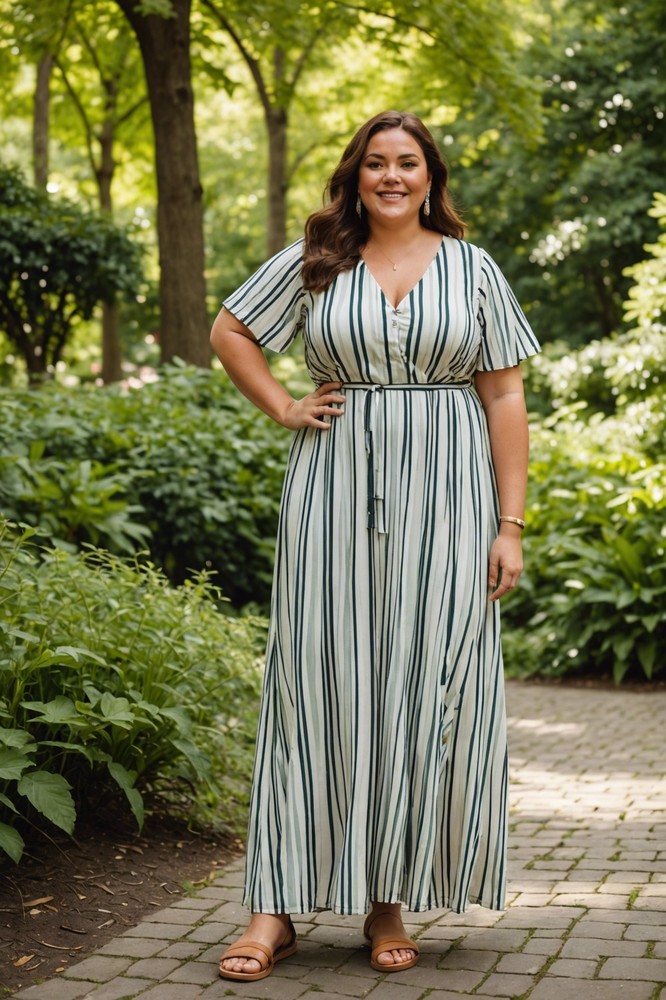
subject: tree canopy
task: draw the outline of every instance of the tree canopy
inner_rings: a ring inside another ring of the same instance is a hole
[[[656,223],[647,210],[660,186],[664,149],[664,13],[658,0],[594,3],[499,0],[415,4],[410,0],[364,0],[358,3],[213,0],[0,0],[6,28],[0,40],[0,71],[8,84],[0,94],[1,133],[8,163],[34,163],[36,183],[111,212],[123,222],[139,219],[141,240],[151,252],[149,274],[160,299],[159,340],[163,360],[177,355],[204,366],[209,362],[208,325],[220,299],[260,261],[300,233],[306,216],[319,206],[324,183],[349,136],[360,121],[384,107],[406,107],[419,113],[431,126],[452,166],[452,189],[469,223],[469,239],[486,244],[504,269],[541,337],[580,343],[623,326],[622,301],[630,284],[625,270],[643,258],[643,245],[657,238]],[[154,313],[134,310],[119,319],[125,341],[155,333]],[[117,319],[106,317],[105,371],[119,373]]]

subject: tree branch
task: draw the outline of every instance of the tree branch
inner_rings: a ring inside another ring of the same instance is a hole
[[[62,75],[67,90],[83,122],[89,161],[94,175],[97,170],[93,146],[94,132],[84,107],[78,95],[72,85],[63,64],[60,59],[56,56],[55,61],[58,68]]]
[[[271,114],[272,106],[270,96],[261,72],[259,61],[252,56],[246,48],[243,41],[230,22],[211,0],[202,0],[202,4],[209,9],[220,25],[230,36],[236,45],[243,59],[248,67],[257,87],[262,105],[267,116]]]
[[[295,64],[293,73],[289,82],[288,89],[291,97],[294,92],[298,82],[312,53],[328,22],[328,18],[325,18],[321,23],[308,42],[303,48]]]
[[[347,2],[343,0],[335,0],[336,6],[362,13],[370,14],[379,17],[385,18],[408,29],[415,29],[436,41],[440,37],[430,29],[420,24],[416,23],[385,10],[380,10],[360,4],[355,4]]]
[[[82,41],[84,47],[88,52],[101,80],[104,82],[105,78],[104,70],[98,57],[97,52],[90,39],[77,18],[74,17],[77,33]]]
[[[148,102],[148,96],[146,93],[145,95],[128,108],[123,114],[118,116],[116,120],[116,125],[119,126],[123,124],[128,120],[144,105]]]

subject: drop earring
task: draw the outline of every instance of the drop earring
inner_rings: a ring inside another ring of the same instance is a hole
[[[428,189],[426,193],[425,199],[423,207],[424,216],[430,216],[430,190]]]
[[[363,217],[362,216],[362,203],[360,193],[358,193],[356,203],[356,212],[359,218]]]

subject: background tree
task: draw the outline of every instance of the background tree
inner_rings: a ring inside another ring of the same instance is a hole
[[[65,37],[74,0],[45,0],[44,4],[32,0],[22,0],[8,5],[6,1],[1,5],[9,9],[3,11],[8,29],[5,38],[5,45],[9,47],[19,45],[35,67],[35,78],[32,107],[32,156],[34,184],[41,189],[46,189],[49,170],[49,134],[51,77],[56,58]]]
[[[132,31],[115,4],[98,2],[93,5],[81,3],[71,11],[67,44],[61,44],[55,63],[80,122],[91,171],[96,183],[100,210],[109,217],[113,217],[113,182],[116,170],[115,146],[119,130],[139,112],[147,102],[141,71],[140,55]],[[102,307],[102,377],[105,382],[121,379],[120,320],[117,303],[103,302]]]
[[[190,32],[191,0],[117,0],[137,37],[141,50],[150,103],[155,143],[155,165],[158,195],[158,228],[160,271],[160,338],[162,361],[168,361],[178,354],[186,361],[202,366],[210,364],[209,327],[205,294],[202,188],[199,175],[193,94],[191,81]]]
[[[0,177],[0,329],[24,359],[31,382],[37,382],[53,372],[77,320],[89,319],[99,301],[113,302],[118,294],[134,292],[141,278],[137,247],[107,219],[84,211],[69,203],[55,201],[25,184],[17,171],[1,169]]]
[[[576,344],[609,334],[622,323],[622,304],[630,283],[623,270],[643,256],[643,244],[656,236],[656,224],[647,214],[653,192],[662,187],[665,141],[666,83],[662,70],[666,57],[666,14],[662,3],[630,0],[623,4],[608,3],[602,12],[593,4],[565,2],[554,26],[536,33],[522,60],[523,71],[542,81],[542,111],[546,124],[539,142],[525,142],[490,107],[467,104],[458,122],[450,129],[451,153],[464,169],[466,205],[477,238],[492,247],[543,340],[560,338]]]

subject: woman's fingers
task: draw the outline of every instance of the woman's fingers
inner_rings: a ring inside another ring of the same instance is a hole
[[[489,571],[488,580],[490,592],[489,600],[496,601],[517,586],[522,570],[522,552],[519,538],[498,537],[491,548],[489,560]]]
[[[499,584],[492,592],[490,596],[490,601],[495,601],[499,599],[512,589],[514,589],[518,582],[518,576],[510,576],[504,574],[503,573]]]
[[[287,426],[294,429],[310,426],[328,430],[331,425],[329,418],[342,415],[344,411],[345,396],[334,390],[339,388],[342,383],[334,382],[324,384],[300,400],[294,401],[289,408],[287,415]]]

